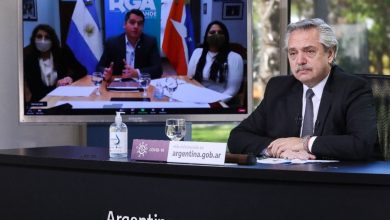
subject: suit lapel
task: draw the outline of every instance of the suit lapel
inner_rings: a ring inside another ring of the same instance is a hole
[[[289,94],[286,99],[287,109],[288,118],[293,120],[288,124],[292,124],[291,129],[293,132],[293,136],[299,136],[300,134],[300,129],[302,121],[302,115],[301,117],[302,111],[302,95],[303,91],[302,84],[297,81]]]
[[[318,135],[322,134],[325,122],[329,111],[331,107],[332,94],[329,91],[325,90],[324,90],[318,113],[317,119],[315,125],[314,135]]]
[[[331,71],[330,75],[326,84],[324,88],[322,96],[320,105],[319,107],[317,119],[315,123],[314,135],[321,135],[323,131],[326,119],[331,108],[333,96],[331,88],[332,86],[333,75],[333,71]]]
[[[121,35],[120,44],[118,46],[118,51],[119,49],[118,54],[120,55],[120,59],[127,59],[126,58],[126,41],[125,34],[123,34]],[[122,60],[121,60],[121,64],[123,64]]]
[[[141,62],[141,61],[140,57],[144,57],[142,56],[143,52],[143,45],[144,39],[143,41],[144,35],[143,33],[140,37],[140,38],[136,45],[135,50],[135,57],[134,64],[135,68],[142,66],[140,62]]]

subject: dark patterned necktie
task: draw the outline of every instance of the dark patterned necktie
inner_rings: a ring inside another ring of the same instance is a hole
[[[313,116],[314,118],[313,109],[313,105],[312,98],[314,95],[314,93],[311,88],[306,91],[306,104],[304,118],[303,122],[302,133],[301,137],[304,137],[310,135],[310,137],[313,133]]]

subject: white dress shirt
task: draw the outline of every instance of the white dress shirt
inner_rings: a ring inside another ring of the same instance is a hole
[[[138,74],[138,78],[140,75],[140,71],[139,69],[135,69],[134,64],[135,66],[135,46],[136,48],[139,41],[139,39],[135,45],[134,47],[127,38],[127,36],[125,36],[126,50],[126,63],[136,70]]]
[[[50,58],[45,60],[41,58],[39,58],[39,62],[41,73],[41,77],[42,81],[46,86],[51,87],[49,86],[54,86],[56,83],[58,75],[56,71],[54,71],[54,65],[53,58],[52,54],[50,54]]]
[[[126,63],[130,65],[132,67],[134,67],[135,57],[135,47],[133,47],[133,46],[130,42],[130,40],[129,42],[126,35],[125,39],[126,45]]]
[[[314,96],[312,97],[313,107],[313,129],[315,129],[317,124],[317,122],[316,124],[320,104],[324,88],[326,83],[329,76],[329,74],[321,81],[315,86],[311,88],[314,93]],[[302,115],[306,114],[305,113],[306,101],[306,92],[309,88],[308,86],[304,85],[303,84],[303,89],[302,104],[303,102],[302,111]],[[310,138],[308,146],[309,151],[311,152],[312,146],[316,138],[316,136],[314,136]],[[302,124],[301,122],[301,134],[302,132],[303,122]]]
[[[209,79],[210,75],[210,69],[213,62],[217,53],[211,52],[209,50],[206,56],[206,61],[205,65],[203,69],[203,78],[202,85],[212,90],[231,96],[235,96],[240,88],[243,77],[243,61],[242,57],[238,54],[232,51],[228,55],[227,59],[228,71],[227,75],[226,82],[222,83],[216,82]],[[193,78],[195,74],[197,64],[201,56],[203,49],[201,48],[196,48],[191,56],[188,67],[188,71],[187,75],[189,78]],[[228,101],[227,99],[222,101]]]

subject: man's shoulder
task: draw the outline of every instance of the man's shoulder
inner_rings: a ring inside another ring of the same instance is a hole
[[[155,37],[154,36],[143,33],[141,37],[141,40],[145,43],[152,43],[157,41]]]
[[[108,37],[106,41],[108,43],[114,43],[114,42],[116,43],[122,40],[125,40],[125,34],[124,33],[117,35]]]
[[[338,82],[338,84],[346,85],[347,84],[351,83],[355,84],[356,83],[361,84],[365,84],[368,82],[365,79],[357,74],[353,74],[346,72],[341,68],[339,66],[335,66],[332,72],[333,83],[334,82]]]
[[[291,75],[281,75],[279,76],[275,76],[270,79],[267,84],[267,90],[270,91],[282,94],[289,93],[293,91],[295,91],[300,88],[302,84]]]
[[[289,75],[278,75],[280,76],[275,76],[270,79],[268,83],[269,84],[275,84],[279,85],[284,84],[290,84],[295,83],[298,81],[293,77],[295,76]]]

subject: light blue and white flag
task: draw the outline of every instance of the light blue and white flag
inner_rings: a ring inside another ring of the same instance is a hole
[[[102,38],[101,30],[95,6],[95,0],[77,0],[70,24],[67,40],[66,42],[71,49],[78,60],[87,69],[88,75],[95,71],[98,62],[102,54],[103,49]]]

